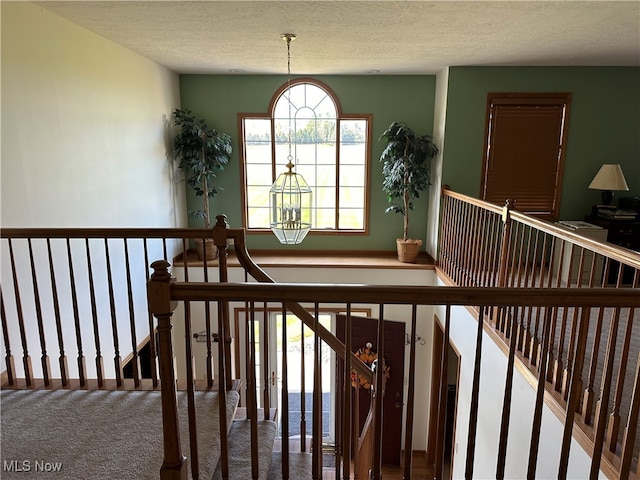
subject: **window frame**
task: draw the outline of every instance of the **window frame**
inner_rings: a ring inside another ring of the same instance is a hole
[[[281,172],[276,170],[276,142],[274,114],[277,102],[290,86],[292,87],[302,84],[310,84],[323,90],[334,103],[336,110],[336,167],[335,177],[336,181],[335,190],[335,220],[333,228],[312,228],[308,235],[368,235],[370,227],[370,211],[372,130],[373,114],[343,113],[339,100],[331,88],[323,82],[311,77],[298,77],[281,85],[273,94],[266,112],[256,113],[238,113],[240,180],[242,223],[250,234],[271,234],[271,230],[267,227],[263,228],[248,228],[248,208],[247,169],[245,145],[245,120],[270,120],[271,152],[271,173],[273,182]],[[364,167],[363,229],[358,229],[339,228],[340,216],[340,132],[342,121],[352,121],[355,120],[366,121]],[[314,193],[317,185],[313,185]]]

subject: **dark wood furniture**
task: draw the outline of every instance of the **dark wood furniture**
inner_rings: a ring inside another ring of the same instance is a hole
[[[640,252],[640,222],[638,219],[634,220],[614,220],[591,216],[585,217],[586,222],[603,227],[608,231],[607,237],[607,241],[614,244],[633,250]]]
[[[616,220],[593,216],[587,216],[584,221],[600,226],[607,230],[607,241],[614,244],[636,251],[640,253],[640,220]],[[612,260],[607,281],[608,284],[616,284],[619,270],[619,263]],[[622,285],[632,285],[634,270],[629,267],[625,267],[622,277]]]

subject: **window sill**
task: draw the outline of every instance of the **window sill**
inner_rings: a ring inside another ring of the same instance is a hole
[[[356,253],[343,251],[327,252],[312,251],[300,252],[254,251],[249,253],[253,259],[260,267],[305,268],[349,268],[382,269],[431,270],[435,270],[435,261],[425,252],[421,252],[415,264],[403,263],[398,260],[395,252],[376,252],[364,253],[360,251]],[[202,266],[203,261],[199,260],[195,251],[189,250],[187,256],[187,266]],[[227,261],[228,267],[240,267],[239,263],[232,250],[228,254]],[[174,258],[173,266],[184,266],[183,254]],[[209,267],[218,266],[218,258],[207,262]]]

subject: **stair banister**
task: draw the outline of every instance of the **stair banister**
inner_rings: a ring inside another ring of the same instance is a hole
[[[412,464],[412,446],[413,434],[414,412],[415,384],[415,365],[416,347],[417,309],[417,305],[412,305],[410,343],[409,364],[408,373],[407,404],[405,426],[405,443],[403,473],[403,479],[408,480],[411,478]]]
[[[227,237],[233,239],[234,251],[238,260],[247,273],[260,282],[265,283],[276,283],[273,279],[252,260],[246,248],[245,239],[245,233],[244,229],[228,229],[226,231]],[[344,351],[344,343],[339,340],[328,330],[323,325],[319,324],[317,333],[321,338],[337,355],[342,356]],[[297,303],[287,303],[288,310],[295,314],[306,326],[313,328],[314,322],[313,316],[303,307]],[[352,368],[356,370],[359,375],[365,377],[370,383],[372,380],[372,373],[362,361],[352,352],[350,352]]]
[[[342,460],[343,478],[350,479],[350,463],[352,447],[353,423],[353,419],[351,415],[352,396],[351,363],[351,358],[349,354],[350,348],[352,344],[352,334],[351,325],[352,321],[351,312],[351,305],[350,303],[346,305],[345,337],[344,358],[344,379],[343,420]],[[356,397],[359,394],[355,393]]]
[[[305,324],[315,331],[316,345],[320,345],[320,340],[324,341],[340,357],[345,358],[349,356],[351,368],[372,384],[375,384],[374,376],[369,368],[348,348],[329,331],[317,321],[317,315],[312,315],[298,303],[287,303],[286,308],[293,313]],[[260,282],[275,283],[273,279],[253,261],[246,249],[244,229],[230,229],[226,221],[226,215],[219,215],[213,229],[215,242],[219,249],[226,252],[227,244],[227,239],[232,239],[236,256],[245,272]],[[320,477],[322,468],[321,453],[321,413],[317,396],[314,392],[314,431],[313,473],[314,477]],[[380,450],[381,446],[382,426],[382,401],[372,402],[371,409],[378,407],[378,411],[373,420],[374,435],[378,440],[376,449]],[[226,255],[220,254],[219,262],[220,268],[220,283],[228,282],[226,270]],[[373,478],[380,478],[381,450],[373,457],[378,466],[373,468]],[[226,306],[225,312],[222,316],[228,329],[228,302],[220,302]],[[305,450],[304,430],[302,433],[302,439],[301,450]],[[252,455],[256,456],[257,452],[253,452],[253,441],[252,443]],[[265,416],[268,409],[269,405],[265,405]],[[378,374],[382,377],[382,368]],[[315,431],[319,431],[316,439]],[[382,320],[379,328],[382,329]],[[302,428],[306,428],[303,423]],[[265,316],[267,311],[265,307]]]
[[[220,431],[220,442],[221,454],[220,461],[222,478],[226,480],[229,475],[229,470],[228,426],[226,412],[226,403],[227,391],[232,382],[230,364],[231,366],[229,306],[229,301],[217,301],[218,311],[218,383]],[[213,240],[218,252],[219,282],[224,283],[228,282],[227,254],[227,237],[226,232],[228,227],[225,215],[218,215],[212,232]]]
[[[170,287],[176,281],[167,268],[171,265],[165,260],[159,260],[152,263],[153,273],[148,284],[147,292],[150,312],[156,317],[158,324],[157,330],[158,334],[160,359],[159,358],[162,404],[163,432],[164,455],[160,473],[161,480],[187,480],[187,467],[186,458],[181,452],[177,402],[176,382],[173,359],[172,323],[171,318],[177,306],[177,301],[171,301]]]
[[[441,478],[442,474],[444,454],[445,432],[444,420],[444,415],[438,415],[436,429],[437,435],[435,445],[435,455],[434,453],[435,464],[433,468],[434,474],[434,478]],[[443,343],[440,361],[440,372],[447,372],[449,358],[448,347],[450,343],[450,325],[451,311],[450,306],[446,306]],[[438,387],[438,394],[437,403],[439,412],[446,412],[447,396],[447,377],[443,374],[440,379],[440,384]]]
[[[226,221],[226,215],[218,215],[216,218],[216,223],[213,228],[213,234],[214,242],[218,250],[219,280],[220,283],[228,283],[228,277],[227,252],[228,225]],[[229,316],[229,306],[228,302],[222,302],[223,316],[224,324],[223,326],[224,334],[219,337],[221,339],[219,347],[223,349],[225,353],[224,357],[226,362],[225,369],[225,377],[227,385],[231,385],[232,381],[231,366],[230,357],[231,359],[231,344]]]
[[[573,365],[573,371],[579,374],[571,376],[568,391],[568,399],[566,409],[566,413],[563,431],[563,438],[558,475],[558,478],[566,478],[567,474],[569,458],[569,454],[573,431],[575,414],[580,400],[581,393],[578,388],[581,388],[581,381],[579,372],[582,372],[584,359],[586,348],[588,326],[589,322],[590,307],[582,308],[581,318],[578,325],[577,342],[575,353],[572,359],[567,360],[568,363],[572,361]]]
[[[322,375],[321,344],[321,339],[317,332],[319,324],[319,304],[315,302],[314,313],[314,341],[313,380],[313,391],[312,396],[313,400],[312,419],[312,480],[320,480],[322,477],[322,384],[321,379]]]
[[[631,410],[629,416],[625,429],[621,457],[620,478],[626,478],[630,476],[634,452],[634,448],[636,437],[636,428],[640,414],[640,354],[636,365],[632,404]],[[636,475],[638,469],[636,465]]]
[[[374,419],[374,448],[371,480],[381,480],[382,448],[383,407],[384,385],[384,309],[384,304],[379,304],[377,341],[378,349],[378,358],[376,366],[374,378],[375,378],[372,403],[373,403]]]
[[[287,356],[288,346],[287,324],[286,319],[287,314],[286,305],[282,305],[282,316],[283,320],[282,325],[282,368],[281,372],[282,376],[282,398],[281,402],[282,406],[281,421],[282,429],[281,440],[282,444],[281,453],[281,462],[283,478],[289,479],[289,409],[288,398],[289,394],[288,389],[288,360]]]

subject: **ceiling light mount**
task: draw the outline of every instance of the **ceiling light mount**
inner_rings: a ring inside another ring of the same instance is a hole
[[[284,33],[280,35],[281,39],[285,41],[288,45],[289,43],[297,38],[297,35],[292,33]]]

